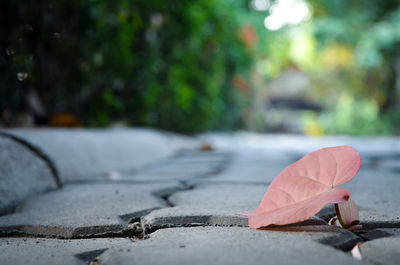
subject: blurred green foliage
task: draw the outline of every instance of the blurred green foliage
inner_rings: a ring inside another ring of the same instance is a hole
[[[24,96],[32,89],[38,94],[47,114],[66,112],[73,114],[90,126],[104,126],[121,119],[131,125],[155,126],[160,128],[187,133],[199,132],[203,130],[237,128],[243,123],[242,110],[247,102],[247,95],[232,86],[231,79],[238,74],[245,76],[251,61],[244,44],[238,36],[239,26],[237,16],[238,10],[233,8],[229,1],[207,0],[191,1],[187,0],[173,1],[118,0],[114,1],[98,0],[75,1],[63,0],[23,1],[3,1],[0,5],[0,31],[2,35],[0,43],[0,112],[6,110],[14,112],[24,108]],[[18,80],[18,73],[28,73],[26,80]]]
[[[321,104],[325,110],[321,113],[304,113],[304,133],[318,134],[400,134],[400,9],[398,1],[360,0],[296,0],[307,4],[312,16],[298,25],[286,24],[276,30],[266,30],[265,19],[272,15],[274,7],[281,0],[264,0],[268,7],[258,11],[249,7],[255,0],[237,0],[161,1],[127,0],[43,1],[23,0],[0,2],[0,119],[6,114],[11,116],[27,108],[27,97],[36,93],[44,110],[35,112],[39,122],[47,123],[53,114],[68,112],[88,126],[106,126],[118,121],[135,126],[151,126],[185,133],[244,128],[264,131],[268,126],[264,117],[269,113],[265,108],[270,82],[281,74],[284,69],[295,69],[310,78],[310,86],[304,94],[296,95]]]
[[[312,112],[307,112],[303,117],[303,123],[308,130],[316,129],[312,126],[318,126],[320,131],[309,131],[308,133],[312,135],[331,134],[356,135],[389,135],[394,133],[396,129],[396,122],[394,122],[397,118],[397,125],[400,120],[397,112],[383,115],[379,115],[379,109],[376,103],[368,99],[355,99],[351,94],[343,92],[340,96],[336,106],[333,111],[330,111],[323,113],[319,116]]]
[[[305,128],[305,132],[313,131],[317,134],[356,134],[361,135],[370,134],[400,134],[400,126],[400,5],[399,1],[359,0],[305,0],[312,14],[311,18],[298,25],[287,25],[275,31],[267,31],[267,41],[262,45],[264,57],[260,57],[257,63],[260,67],[267,80],[272,80],[281,74],[282,70],[293,65],[311,79],[311,86],[305,97],[320,103],[324,109],[323,113],[305,114],[304,121]],[[270,9],[263,13],[268,17]],[[275,3],[280,1],[271,1]]]
[[[341,48],[342,52],[331,53],[331,58],[324,61],[323,68],[317,71],[320,77],[316,79],[330,87],[336,89],[338,97],[330,113],[326,113],[318,118],[327,133],[356,134],[398,134],[400,130],[400,83],[400,64],[400,3],[396,1],[386,1],[370,0],[360,1],[354,0],[348,1],[308,0],[314,11],[312,23],[313,31],[317,50],[322,56],[327,55],[327,51],[332,48],[337,50]],[[333,61],[334,67],[327,66],[328,60]],[[318,89],[318,83],[316,82],[315,88]]]

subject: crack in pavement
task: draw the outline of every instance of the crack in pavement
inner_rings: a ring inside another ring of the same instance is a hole
[[[149,238],[151,234],[161,229],[184,227],[196,227],[221,226],[248,227],[247,220],[235,220],[234,216],[200,215],[192,215],[168,216],[149,221],[149,216],[151,216],[154,210],[147,215],[142,217],[140,224],[143,230],[144,239]],[[340,234],[318,240],[317,242],[345,252],[349,251],[360,242],[367,242],[366,238],[362,235],[366,231],[351,231],[340,228],[342,231]],[[283,231],[302,232],[307,231],[303,226],[321,225],[329,229],[330,225],[318,223],[318,219],[315,223],[310,223],[310,219],[303,222],[274,228],[278,231]],[[185,186],[190,184],[189,188],[175,191],[159,197],[165,201],[169,208],[180,207],[175,205],[168,199],[176,192],[193,190],[199,185],[204,184],[204,182],[196,183],[191,180],[184,182]],[[329,206],[322,209],[316,216],[319,217],[326,222],[336,215],[333,207]],[[386,222],[379,224],[379,227],[398,227],[397,224],[393,224]],[[381,233],[379,237],[384,237],[390,235],[387,233]],[[373,229],[378,227],[369,225],[368,229]],[[158,210],[164,210],[168,208],[163,208]],[[353,236],[349,236],[350,232]]]
[[[21,144],[31,151],[44,161],[50,170],[52,174],[54,180],[58,187],[59,189],[63,186],[59,175],[58,170],[51,158],[41,148],[37,146],[18,136],[8,133],[4,131],[0,130],[0,135],[11,139]]]
[[[266,185],[265,182],[240,181],[240,182],[226,180],[210,182],[206,179],[213,176],[204,175],[201,177],[178,181],[179,186],[158,189],[150,192],[150,195],[158,199],[161,203],[162,207],[157,207],[149,208],[136,212],[118,215],[119,225],[105,225],[82,227],[75,228],[71,233],[70,228],[64,228],[69,236],[57,236],[57,238],[72,238],[77,239],[100,238],[127,237],[137,239],[147,239],[156,231],[162,229],[184,227],[210,227],[219,226],[248,228],[247,218],[237,216],[233,216],[213,214],[180,214],[173,216],[155,217],[151,215],[158,211],[166,211],[173,208],[177,209],[182,205],[177,205],[170,199],[175,193],[187,191],[196,190],[199,186],[208,184],[217,185]],[[349,251],[360,242],[365,242],[384,237],[388,237],[392,235],[385,232],[371,233],[378,228],[400,228],[400,222],[395,221],[391,222],[367,222],[363,224],[363,230],[351,231],[338,228],[338,233],[315,241],[321,244],[326,245],[345,252]],[[56,230],[58,234],[62,234],[62,227],[55,227],[39,225],[30,226],[23,226],[7,227],[8,231],[0,230],[0,236],[4,237],[15,236],[27,236],[48,237],[49,231]],[[297,233],[310,231],[317,232],[325,232],[333,227],[326,224],[318,223],[321,220],[314,220],[314,224],[308,220],[304,222],[285,226],[268,228],[267,230],[293,232]],[[160,180],[124,180],[114,180],[80,181],[79,183],[145,184],[156,183],[160,183]],[[101,248],[99,249],[80,253],[73,255],[79,260],[86,263],[93,261],[99,256],[105,252],[108,248]],[[315,214],[326,222],[335,215],[334,210],[328,207]],[[171,181],[165,180],[166,183]]]
[[[330,246],[342,251],[347,252],[353,249],[354,246],[358,243],[363,241],[362,238],[353,233],[355,237],[350,237],[345,236],[342,234],[336,235],[318,240],[316,241],[322,244]]]
[[[169,187],[161,188],[144,192],[147,196],[156,198],[149,204],[160,205],[154,207],[148,208],[133,212],[116,215],[114,219],[111,215],[98,215],[95,211],[81,219],[89,225],[82,225],[82,223],[74,223],[73,219],[64,220],[61,216],[61,224],[54,224],[50,219],[49,223],[36,209],[35,203],[33,204],[34,208],[28,207],[29,211],[27,212],[22,211],[6,217],[8,221],[4,221],[4,225],[0,227],[0,237],[21,236],[52,237],[56,238],[77,239],[115,237],[140,237],[143,231],[138,225],[132,225],[138,223],[142,217],[158,209],[165,207],[169,207],[168,202],[168,196],[178,191],[190,189],[190,186],[184,187],[180,183]],[[63,214],[63,203],[74,205],[80,201],[75,199],[70,202],[65,202],[60,199],[56,208],[60,209],[52,213],[55,218],[59,214]],[[129,186],[120,197],[118,190],[111,189],[110,191],[115,193],[112,198],[126,198],[125,193],[129,190]],[[104,220],[90,222],[90,218],[99,218]],[[68,196],[69,192],[64,190],[63,197]],[[121,211],[131,207],[123,207]],[[52,198],[51,194],[47,197]],[[43,198],[38,201],[42,202]],[[72,211],[75,207],[70,208]],[[126,204],[127,199],[124,199]]]

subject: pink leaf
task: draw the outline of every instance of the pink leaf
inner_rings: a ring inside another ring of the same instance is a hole
[[[249,217],[249,227],[254,228],[259,228],[274,224],[281,225],[303,221],[308,219],[318,212],[328,203],[340,203],[348,200],[350,196],[350,192],[342,188],[335,188],[336,186],[344,184],[353,178],[358,172],[361,165],[361,158],[358,152],[353,148],[349,146],[340,146],[336,147],[324,148],[311,153],[289,166],[280,173],[270,185],[259,206],[254,211],[247,213],[239,213]]]
[[[335,204],[335,208],[337,215],[339,221],[342,226],[342,227],[347,228],[351,227],[351,226],[359,224],[359,215],[358,208],[354,201],[350,199],[348,201],[337,204]]]

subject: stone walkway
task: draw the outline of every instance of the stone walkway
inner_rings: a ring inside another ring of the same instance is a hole
[[[23,131],[6,131],[12,136],[0,136],[0,263],[1,264],[400,264],[400,146],[397,138],[361,138],[333,137],[313,139],[301,136],[266,136],[250,134],[221,135],[215,134],[204,135],[194,140],[172,135],[160,135],[154,132],[143,132],[130,136],[131,132],[105,134],[89,132],[49,131],[31,133]],[[363,161],[359,174],[344,186],[350,190],[352,198],[359,206],[362,230],[352,232],[326,223],[336,214],[331,206],[326,207],[313,218],[302,223],[260,230],[247,228],[247,218],[236,215],[237,212],[253,210],[258,204],[270,183],[280,171],[309,152],[323,147],[350,144],[360,151]],[[203,142],[211,143],[215,150],[203,151],[194,147]]]

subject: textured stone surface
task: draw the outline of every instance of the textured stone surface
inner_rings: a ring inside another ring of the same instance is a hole
[[[385,158],[380,161],[379,162],[379,168],[383,170],[387,170],[387,171],[400,174],[400,155],[397,156]]]
[[[122,248],[129,245],[132,242],[128,239],[123,238],[107,239],[96,239],[74,240],[62,240],[38,238],[0,238],[0,264],[20,265],[37,264],[53,264],[58,265],[85,264],[111,247],[118,248]]]
[[[334,137],[314,139],[303,137],[245,135],[216,137],[217,143],[210,142],[215,151],[184,150],[166,158],[168,146],[157,149],[165,139],[146,146],[145,141],[154,138],[153,132],[142,130],[144,134],[129,142],[128,133],[109,131],[59,130],[44,130],[46,136],[54,139],[43,145],[47,137],[35,132],[22,136],[58,159],[62,178],[68,183],[60,190],[31,197],[18,206],[15,213],[0,217],[0,235],[7,238],[0,239],[0,264],[85,264],[100,254],[100,264],[322,264],[388,264],[398,260],[400,227],[399,204],[400,177],[396,163],[400,145],[391,139]],[[346,185],[360,209],[360,215],[363,228],[353,232],[325,224],[335,213],[331,205],[326,207],[312,219],[301,223],[255,230],[247,228],[247,218],[234,214],[256,208],[271,182],[284,168],[300,158],[305,153],[321,147],[351,143],[361,152],[363,163],[360,173]],[[358,261],[342,251],[350,251],[356,243],[365,240],[360,248],[364,260]],[[26,238],[11,238],[12,235],[29,236],[77,238],[97,237],[95,241],[75,239],[71,240]],[[134,236],[133,241],[123,238],[107,241],[103,237],[123,237]],[[142,143],[137,151],[131,149],[136,140]],[[120,139],[106,142],[115,133]],[[150,160],[150,156],[155,150],[161,152]],[[138,165],[146,165],[143,161],[154,162],[140,169]],[[129,155],[131,150],[140,155]],[[58,148],[67,146],[65,152]],[[120,146],[127,140],[125,148]],[[82,148],[88,150],[79,154]]]
[[[171,192],[182,187],[176,184],[142,184],[138,185],[132,184],[86,184],[72,185],[65,186],[62,190],[41,195],[25,202],[17,208],[17,212],[6,216],[0,217],[0,233],[4,234],[19,233],[33,235],[52,236],[70,238],[111,236],[116,235],[123,236],[126,223],[141,216],[146,214],[154,208],[160,208],[164,206],[162,201],[152,194],[154,193],[161,194]]]
[[[168,197],[169,204],[175,207],[156,210],[147,215],[142,218],[142,222],[145,229],[151,231],[160,227],[167,227],[195,225],[232,226],[248,226],[247,217],[240,216],[235,213],[249,211],[255,209],[266,190],[266,186],[258,185],[219,184],[218,184],[201,184],[193,189],[184,191],[179,191]],[[311,224],[326,224],[326,222],[318,218],[314,218],[306,223]]]
[[[267,189],[268,185],[249,185],[227,184],[200,184],[195,186],[192,190],[179,191],[171,195],[168,199],[171,204],[175,206],[179,206],[183,205],[190,206],[197,206],[206,209],[214,209],[224,213],[230,213],[240,211],[247,211],[256,208],[265,192]]]
[[[110,176],[109,172],[135,170],[161,159],[171,155],[176,151],[182,148],[190,148],[194,144],[193,140],[172,134],[166,133],[162,133],[146,129],[110,129],[106,130],[86,129],[14,129],[5,131],[19,137],[31,143],[48,155],[52,160],[58,169],[60,176],[62,182],[80,181],[94,179],[106,179]]]
[[[375,229],[370,229],[365,231],[361,231],[363,232],[358,234],[366,241],[368,241],[380,238],[386,237],[390,237],[394,236],[396,237],[400,237],[400,228],[379,228]]]
[[[305,264],[362,264],[350,256],[331,247],[316,242],[333,236],[345,238],[349,240],[355,239],[353,234],[347,231],[331,230],[318,230],[320,226],[313,231],[305,232],[288,232],[255,230],[247,228],[210,227],[162,229],[152,233],[150,239],[133,243],[130,251],[120,251],[114,247],[100,256],[100,261],[104,264],[187,264]]]
[[[211,181],[221,181],[242,182],[269,183],[286,167],[297,160],[298,157],[294,155],[289,155],[284,152],[272,152],[267,150],[247,149],[242,150],[238,150],[234,153],[231,164],[230,166],[210,180]]]
[[[28,196],[34,195],[45,191],[58,188],[51,171],[46,162],[26,146],[8,137],[0,136],[0,215],[10,211],[20,202]]]
[[[360,211],[360,219],[363,224],[364,228],[385,227],[400,227],[400,198],[399,194],[400,186],[400,174],[396,174],[380,170],[367,170],[363,169],[355,176],[353,180],[343,186],[351,192],[351,196],[358,206]]]
[[[231,158],[232,154],[231,152],[227,151],[221,151],[216,150],[212,151],[201,151],[187,150],[185,151],[181,151],[175,154],[172,158],[173,158],[175,162],[180,163],[186,163],[184,164],[191,163],[224,163]]]
[[[363,260],[365,260],[375,264],[388,265],[398,265],[400,262],[400,237],[390,237],[388,238],[383,238],[377,239],[363,243],[360,247],[360,250]]]
[[[398,137],[366,137],[336,136],[312,137],[302,135],[274,134],[258,134],[243,132],[245,133],[221,134],[214,133],[202,135],[201,139],[210,143],[217,148],[228,150],[239,150],[248,149],[267,150],[271,152],[285,152],[291,155],[296,154],[300,157],[308,153],[324,147],[344,145],[350,145],[357,149],[364,159],[399,156],[400,152],[400,142]]]
[[[200,225],[232,225],[247,226],[247,218],[234,214],[243,211],[247,211],[255,208],[267,187],[259,185],[213,184],[215,185],[204,184],[200,184],[193,189],[181,192],[177,192],[168,197],[169,204],[175,207],[154,211],[148,215],[142,218],[142,222],[147,230],[152,230],[156,227],[169,226]]]
[[[201,179],[214,177],[215,174],[217,174],[229,166],[232,154],[228,152],[224,152],[210,151],[206,152],[196,151],[184,151],[178,153],[174,156],[160,161],[147,167],[140,171],[135,173],[122,174],[120,179],[149,180],[149,181],[176,180]]]

